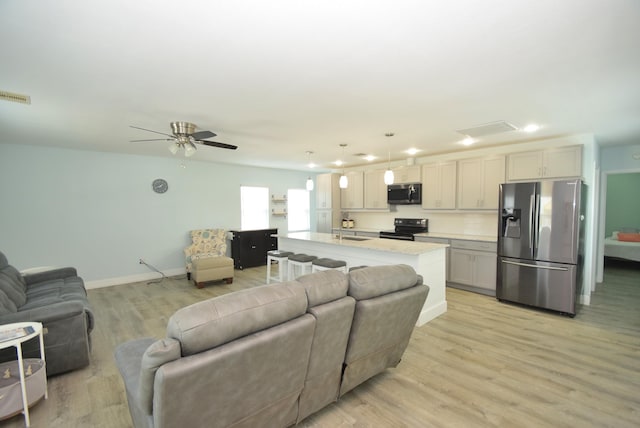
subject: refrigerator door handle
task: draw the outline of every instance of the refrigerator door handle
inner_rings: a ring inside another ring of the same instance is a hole
[[[531,267],[539,269],[553,270],[562,271],[568,271],[569,269],[565,267],[561,267],[545,266],[535,265],[524,263],[502,260],[502,263],[520,266],[527,267]]]
[[[533,193],[531,196],[530,194],[529,216],[529,248],[533,250],[533,238],[534,218],[535,200],[535,196]]]
[[[538,193],[535,197],[535,201],[534,224],[534,245],[536,254],[539,245],[538,238],[539,240],[540,214],[540,194]]]

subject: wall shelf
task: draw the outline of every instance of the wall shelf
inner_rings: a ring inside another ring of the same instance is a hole
[[[280,195],[271,194],[271,202],[272,206],[271,211],[271,215],[277,217],[286,217],[287,215],[286,202],[287,204],[287,194],[283,195],[279,196]]]

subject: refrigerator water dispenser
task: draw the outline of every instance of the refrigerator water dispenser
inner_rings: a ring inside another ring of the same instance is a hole
[[[521,232],[521,209],[507,208],[502,209],[502,226],[501,228],[503,237],[514,238],[520,238]]]

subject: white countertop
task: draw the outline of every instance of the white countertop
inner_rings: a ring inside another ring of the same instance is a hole
[[[405,254],[414,255],[423,254],[432,251],[448,247],[446,244],[440,244],[423,242],[373,238],[359,237],[363,240],[354,240],[346,238],[338,239],[335,234],[307,232],[294,232],[296,233],[278,234],[277,237],[306,241],[323,243],[344,246]]]
[[[497,242],[497,236],[483,235],[477,235],[459,234],[436,232],[428,232],[426,233],[416,233],[415,236],[418,236],[434,238],[448,239],[467,240],[472,241],[493,242]],[[369,233],[373,232],[377,233],[382,229],[358,228],[342,228],[343,232],[350,233],[366,232]],[[337,233],[341,228],[333,228],[333,231]],[[387,230],[391,230],[394,228],[390,228]]]

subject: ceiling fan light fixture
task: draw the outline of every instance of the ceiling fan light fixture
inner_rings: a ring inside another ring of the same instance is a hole
[[[174,155],[177,153],[180,147],[178,143],[177,142],[173,142],[168,146],[168,150]]]
[[[189,157],[193,155],[194,155],[197,150],[197,149],[194,143],[193,142],[189,142],[184,145],[185,151],[185,157]]]

